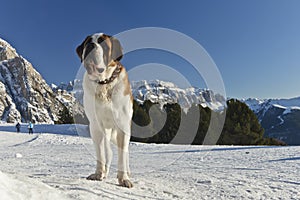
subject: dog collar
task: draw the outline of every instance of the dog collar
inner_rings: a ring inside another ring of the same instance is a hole
[[[114,81],[117,76],[118,78],[119,73],[120,74],[122,66],[118,64],[117,65],[117,66],[113,73],[112,73],[111,77],[101,81],[99,80],[94,81],[96,82],[96,83],[101,85],[108,84]]]

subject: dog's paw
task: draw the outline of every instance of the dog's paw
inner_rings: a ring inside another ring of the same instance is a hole
[[[128,179],[122,180],[124,179],[119,179],[118,182],[119,180],[119,185],[123,187],[130,188],[134,187],[133,186],[132,182]]]
[[[92,174],[86,178],[87,180],[100,181],[101,181],[105,178],[103,173],[94,173],[96,174]]]

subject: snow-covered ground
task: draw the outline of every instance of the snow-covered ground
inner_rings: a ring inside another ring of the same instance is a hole
[[[36,126],[44,131],[31,135],[23,133],[13,133],[15,127],[1,126],[0,139],[0,199],[31,199],[35,200],[50,199],[170,199],[300,199],[300,146],[295,147],[227,146],[200,146],[166,145],[131,143],[130,148],[130,161],[132,172],[132,179],[134,186],[131,190],[117,186],[116,171],[116,152],[109,177],[101,182],[88,181],[84,178],[95,170],[95,162],[93,146],[90,138],[73,135],[71,130],[76,130],[70,126],[48,126]],[[24,126],[22,131],[26,132]]]

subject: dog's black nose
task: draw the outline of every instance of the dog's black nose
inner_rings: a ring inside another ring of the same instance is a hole
[[[99,73],[103,73],[104,72],[104,68],[97,68],[97,69]]]

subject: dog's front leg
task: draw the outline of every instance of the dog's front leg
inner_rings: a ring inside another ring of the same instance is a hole
[[[105,142],[105,147],[106,159],[105,168],[106,174],[106,176],[107,178],[109,173],[110,167],[112,160],[113,153],[111,147],[111,132],[110,130],[110,134],[106,133]]]
[[[106,175],[106,165],[105,167],[106,162],[105,147],[105,137],[103,133],[104,132],[99,132],[99,130],[95,130],[91,124],[90,129],[92,138],[96,152],[97,164],[95,173],[87,177],[88,180],[96,180],[100,181],[104,179]]]

